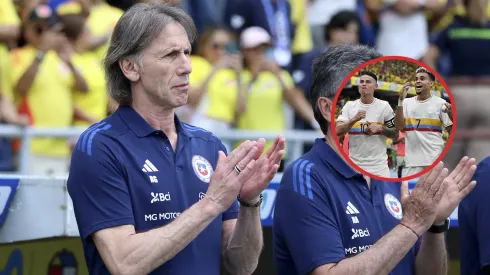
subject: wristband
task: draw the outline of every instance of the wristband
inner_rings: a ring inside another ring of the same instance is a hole
[[[241,201],[240,195],[237,196],[237,200],[239,201],[241,205],[246,207],[255,208],[261,205],[261,203],[263,199],[263,195],[261,193],[259,199],[259,201],[258,202],[254,204],[250,204],[245,202],[242,200]]]
[[[422,7],[425,7],[427,3],[427,0],[417,0],[418,4]]]
[[[46,53],[40,50],[37,50],[35,57],[35,60],[40,63],[44,58],[45,54]]]
[[[410,227],[406,225],[401,222],[400,221],[400,225],[401,225],[411,230],[417,237],[418,238],[420,238],[420,236]]]
[[[400,100],[399,98],[398,103],[398,107],[403,107],[403,100]]]

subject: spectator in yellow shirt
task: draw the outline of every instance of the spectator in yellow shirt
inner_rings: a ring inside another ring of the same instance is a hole
[[[315,120],[311,106],[302,92],[295,88],[293,80],[290,74],[284,70],[268,56],[267,51],[271,44],[271,38],[267,31],[259,27],[251,27],[244,30],[241,35],[240,44],[244,58],[245,69],[243,73],[243,81],[248,87],[245,112],[238,118],[238,128],[241,129],[274,132],[281,132],[286,129],[284,115],[284,109],[283,102],[286,101],[305,121],[309,121],[315,129],[319,129],[318,125]],[[264,151],[272,144],[268,143]]]
[[[87,23],[88,28],[91,34],[91,37],[89,45],[90,49],[94,51],[100,59],[103,59],[105,56],[111,35],[114,28],[117,22],[124,12],[121,10],[108,4],[103,0],[83,0],[86,1],[90,1],[90,11]]]
[[[11,0],[1,1],[0,10],[0,95],[3,94],[10,97],[12,96],[12,90],[11,86],[10,79],[8,72],[11,66],[9,61],[8,52],[9,44],[15,43],[20,34],[20,19],[16,13],[15,8]]]
[[[90,34],[86,26],[86,20],[84,16],[80,14],[68,14],[60,16],[63,27],[63,31],[69,41],[75,52],[72,58],[74,64],[86,81],[88,88],[88,92],[74,90],[73,94],[74,110],[74,126],[87,127],[101,120],[107,116],[109,100],[105,85],[104,71],[101,62],[95,53],[88,51],[88,45],[90,42]]]
[[[33,127],[52,127],[59,128],[71,126],[73,116],[72,99],[72,88],[82,91],[88,91],[86,82],[71,62],[72,58],[72,50],[65,36],[60,32],[61,28],[56,16],[48,6],[39,4],[29,15],[25,23],[25,37],[28,44],[11,52],[11,77],[16,97],[19,101],[20,112],[27,114]],[[41,138],[34,138],[30,144],[29,173],[39,175],[64,175],[68,167],[69,146],[66,138],[58,138],[45,137]]]
[[[241,78],[242,63],[239,48],[233,36],[226,28],[218,26],[214,26],[208,28],[202,33],[198,42],[198,55],[191,56],[192,72],[189,77],[189,82],[190,86],[188,104],[192,112],[190,123],[216,133],[219,135],[219,131],[223,131],[231,128],[238,114],[242,112],[244,107],[238,103],[244,103],[244,96]],[[224,146],[229,146],[226,142]]]

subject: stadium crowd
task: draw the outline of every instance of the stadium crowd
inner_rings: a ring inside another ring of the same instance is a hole
[[[247,130],[280,132],[286,129],[319,129],[307,100],[311,79],[311,66],[314,58],[329,47],[341,44],[364,44],[373,46],[384,55],[401,55],[424,61],[435,68],[444,76],[485,76],[490,72],[486,67],[490,62],[484,62],[487,42],[481,34],[457,32],[468,26],[478,26],[480,32],[490,31],[486,10],[490,11],[490,6],[481,8],[482,1],[465,0],[429,1],[323,0],[267,0],[259,1],[237,0],[168,0],[169,4],[181,6],[191,15],[196,24],[199,34],[194,44],[191,59],[193,70],[190,76],[189,103],[178,111],[182,120],[215,132],[233,128]],[[103,66],[104,55],[115,24],[124,11],[139,0],[110,1],[98,0],[5,0],[0,7],[0,123],[25,126],[62,128],[71,126],[88,127],[114,111],[117,107],[106,91]],[[33,174],[51,175],[66,173],[71,149],[75,141],[44,137],[32,139],[29,170]],[[16,171],[18,164],[15,157],[20,149],[18,139],[0,137],[0,172]],[[403,83],[406,74],[414,70],[386,63],[377,74],[386,78],[381,80]],[[455,86],[466,84],[458,81]],[[235,144],[226,144],[230,149]]]
[[[414,63],[410,63],[403,60],[383,60],[367,66],[366,65],[366,70],[374,72],[378,76],[379,81],[389,82],[396,83],[402,85],[406,83],[404,82],[410,81],[413,87],[414,85],[414,78],[413,73],[419,66]],[[434,83],[433,90],[440,91],[445,91],[445,89],[441,83],[437,78]],[[360,72],[356,72],[356,76],[359,76]]]

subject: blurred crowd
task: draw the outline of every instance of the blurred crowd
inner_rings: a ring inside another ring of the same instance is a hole
[[[366,70],[374,72],[378,76],[378,80],[382,81],[395,83],[403,85],[408,81],[414,86],[415,71],[419,67],[417,64],[408,62],[403,60],[383,60],[370,65],[366,66]],[[439,80],[437,78],[434,82],[433,90],[444,91],[445,89]],[[359,71],[356,75],[359,75]]]
[[[485,32],[490,32],[487,22],[490,7],[485,0],[263,0],[167,0],[168,4],[180,6],[193,16],[199,35],[193,45],[192,66],[188,104],[178,110],[179,117],[185,121],[217,133],[229,129],[236,129],[280,132],[286,129],[317,129],[311,106],[307,99],[311,78],[311,66],[315,57],[329,48],[341,44],[364,44],[374,46],[384,55],[401,55],[424,61],[446,76],[489,74],[486,50]],[[148,0],[1,0],[0,11],[0,123],[25,126],[62,128],[71,126],[88,127],[118,108],[106,94],[103,60],[113,28],[126,9],[139,2],[153,2]],[[30,146],[29,173],[49,175],[66,173],[71,148],[76,140],[43,137],[33,139]],[[15,157],[21,148],[17,139],[0,137],[0,171],[15,171],[18,164]],[[410,68],[385,63],[378,73],[388,81],[403,82],[414,71]],[[461,31],[469,26],[478,26],[479,33]],[[235,144],[230,142],[225,145],[231,150]],[[460,49],[470,49],[469,53]]]

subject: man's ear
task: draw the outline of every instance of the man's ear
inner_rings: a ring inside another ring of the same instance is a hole
[[[320,97],[317,101],[317,107],[321,113],[322,115],[327,121],[329,124],[331,121],[331,113],[335,110],[332,110],[332,104],[333,102],[329,99],[325,97]]]
[[[140,78],[140,67],[134,59],[130,58],[124,58],[119,61],[119,65],[123,73],[131,82],[135,82],[139,80]]]

